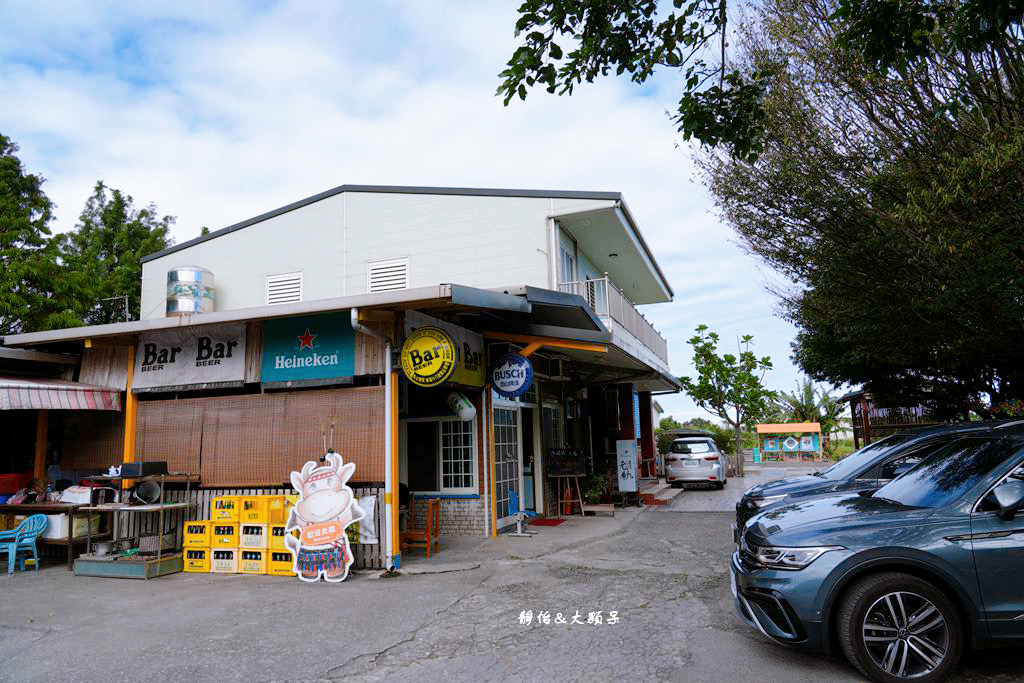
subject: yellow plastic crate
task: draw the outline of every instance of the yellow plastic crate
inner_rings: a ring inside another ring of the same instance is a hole
[[[210,563],[210,573],[238,573],[239,569],[239,550],[236,548],[211,548],[212,557]]]
[[[292,570],[293,564],[293,557],[290,552],[277,550],[268,551],[269,556],[266,573],[269,575],[282,576],[296,576],[295,572]]]
[[[206,573],[210,573],[210,566],[211,548],[186,548],[185,552],[184,571],[189,572]]]
[[[265,497],[268,499],[268,524],[284,524],[287,520],[287,508],[285,504],[285,495],[270,495]]]
[[[266,574],[268,563],[268,551],[265,549],[258,549],[240,548],[239,572],[245,574]]]
[[[289,551],[284,541],[286,534],[284,524],[273,524],[268,527],[269,533],[267,547],[271,550]],[[296,532],[292,532],[292,536],[297,536]]]
[[[297,503],[300,497],[298,494],[288,494],[284,496],[284,518],[281,523],[286,523],[288,520],[288,516],[290,511]]]
[[[211,520],[218,522],[240,522],[239,514],[242,496],[221,496],[213,498],[211,505]]]
[[[266,549],[268,545],[268,525],[264,524],[249,524],[244,522],[240,524],[239,539],[238,547],[244,549]]]
[[[184,527],[184,546],[187,548],[207,548],[211,547],[211,529],[212,521],[186,521]]]
[[[216,522],[211,525],[211,546],[215,548],[237,548],[239,545],[239,524],[235,523],[224,523]]]
[[[269,524],[269,496],[261,496],[245,496],[241,497],[239,518],[239,522],[243,523],[260,524]]]

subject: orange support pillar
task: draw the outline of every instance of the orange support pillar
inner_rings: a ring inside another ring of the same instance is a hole
[[[46,453],[48,430],[48,410],[41,409],[37,411],[37,425],[35,445],[35,455],[33,473],[33,477],[41,479],[45,476],[46,468]]]

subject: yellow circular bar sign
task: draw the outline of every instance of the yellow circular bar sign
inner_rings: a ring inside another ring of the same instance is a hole
[[[451,337],[442,329],[427,326],[418,328],[406,338],[401,351],[401,365],[407,379],[417,385],[427,387],[435,386],[447,380],[451,375],[456,366],[455,344]]]

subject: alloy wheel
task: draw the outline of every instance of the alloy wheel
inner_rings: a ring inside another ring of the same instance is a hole
[[[926,676],[937,669],[946,657],[949,646],[949,632],[947,623],[939,609],[927,598],[912,592],[890,592],[877,599],[866,611],[862,626],[862,636],[864,645],[875,664],[892,676],[910,679]]]

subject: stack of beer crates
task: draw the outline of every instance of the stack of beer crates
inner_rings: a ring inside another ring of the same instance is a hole
[[[299,496],[271,495],[253,495],[249,496],[222,496],[214,498],[211,503],[211,520],[185,522],[185,572],[264,574],[294,577],[292,555],[285,545],[285,525],[288,510]]]

